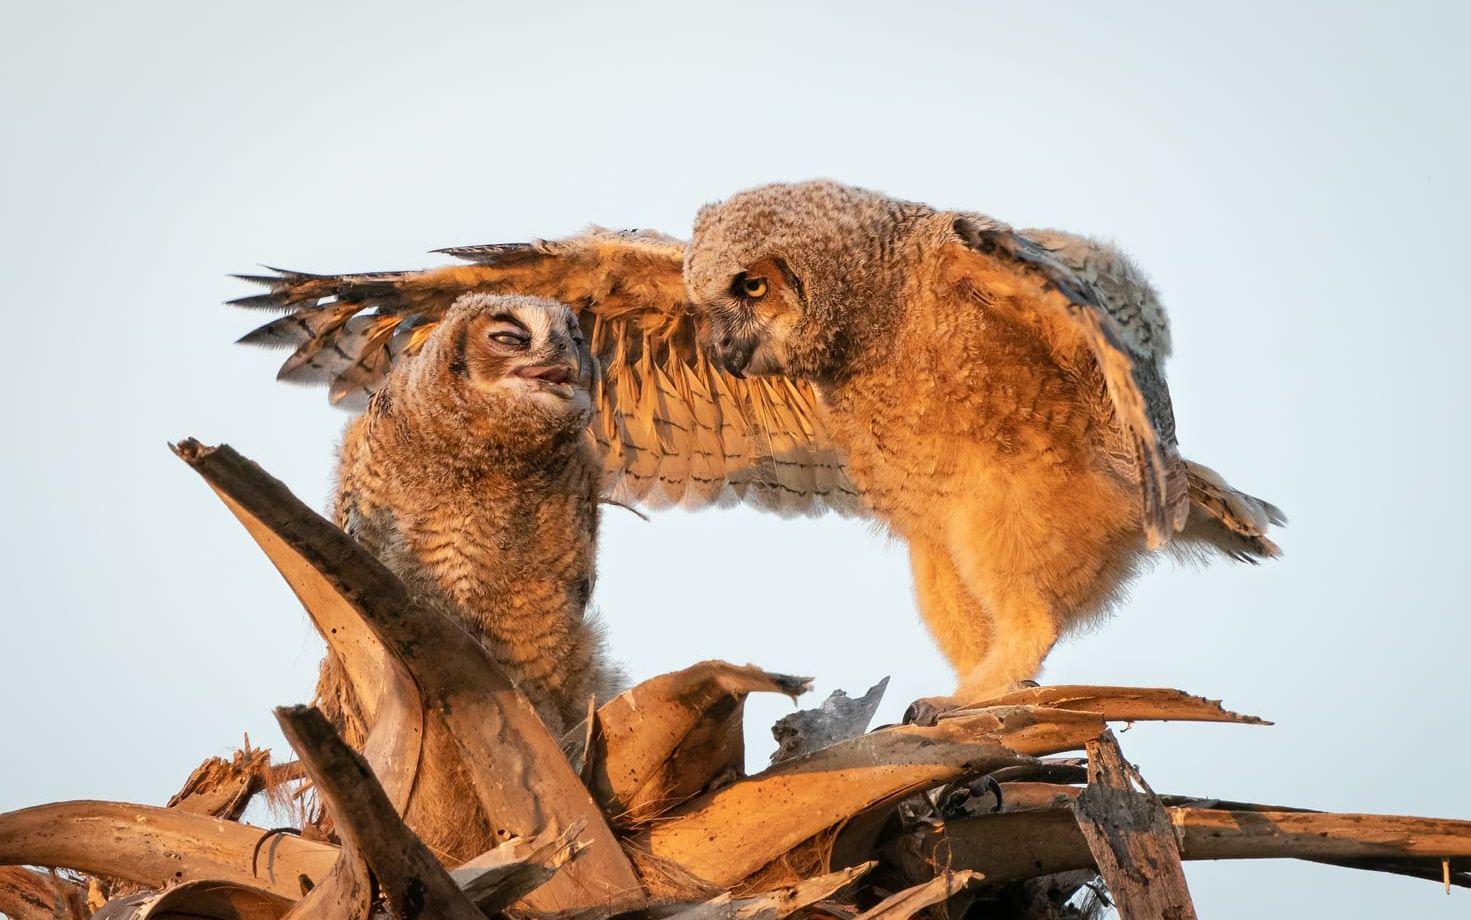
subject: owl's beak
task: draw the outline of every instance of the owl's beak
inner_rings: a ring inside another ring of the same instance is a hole
[[[718,339],[714,344],[715,357],[726,372],[737,378],[743,378],[758,344],[755,337],[726,334]]]

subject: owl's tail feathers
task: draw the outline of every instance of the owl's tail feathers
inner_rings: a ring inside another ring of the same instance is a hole
[[[1172,543],[1187,551],[1214,549],[1238,561],[1256,563],[1262,559],[1280,556],[1280,548],[1266,536],[1270,527],[1284,525],[1287,517],[1272,503],[1232,488],[1214,469],[1186,460],[1190,504],[1189,513],[1184,528]]]

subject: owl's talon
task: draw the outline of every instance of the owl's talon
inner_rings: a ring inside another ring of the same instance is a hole
[[[947,786],[938,799],[937,808],[940,817],[945,820],[972,816],[978,813],[971,808],[975,802],[989,793],[995,798],[995,804],[988,810],[992,814],[1002,812],[1004,805],[1003,791],[1000,784],[992,775],[988,774],[964,783]]]
[[[937,725],[940,715],[956,708],[956,701],[946,698],[922,698],[912,702],[906,710],[902,722],[907,725],[914,725],[924,727]]]

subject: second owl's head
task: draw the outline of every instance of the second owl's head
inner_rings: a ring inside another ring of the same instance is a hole
[[[687,291],[704,318],[709,347],[720,364],[736,375],[788,374],[823,383],[841,377],[897,307],[899,249],[906,226],[926,208],[827,180],[756,187],[700,210],[683,267]]]
[[[517,419],[530,423],[587,423],[592,411],[590,391],[594,375],[594,364],[576,315],[562,303],[534,297],[467,294],[457,300],[434,330],[410,370],[410,386],[451,390],[458,408],[501,422]]]

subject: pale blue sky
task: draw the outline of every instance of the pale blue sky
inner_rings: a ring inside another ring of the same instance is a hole
[[[162,802],[205,754],[227,752],[244,732],[283,751],[269,708],[308,696],[319,647],[295,601],[226,511],[164,447],[182,435],[229,441],[320,505],[343,418],[316,392],[273,383],[277,355],[230,345],[260,317],[218,306],[243,290],[224,275],[263,262],[323,271],[415,267],[437,246],[561,235],[590,222],[685,232],[698,205],[759,182],[827,176],[911,198],[1116,238],[1152,273],[1172,313],[1177,353],[1169,371],[1184,451],[1288,510],[1281,562],[1149,573],[1111,622],[1055,652],[1046,680],[1179,686],[1276,720],[1277,727],[1137,726],[1121,739],[1156,789],[1336,809],[1471,817],[1465,702],[1468,697],[1466,415],[1468,138],[1465,4],[1222,4],[747,4],[724,11],[691,5],[465,4],[256,4],[10,4],[0,106],[0,253],[13,391],[0,463],[4,540],[0,810],[69,797]],[[817,676],[820,694],[893,676],[882,720],[951,680],[914,617],[903,551],[849,521],[779,521],[742,510],[637,518],[608,513],[597,598],[631,672],[643,677],[712,656]],[[1190,865],[1189,877],[1203,916],[1465,917],[1471,895],[1444,896],[1434,884],[1295,863]],[[762,761],[783,700],[752,703],[752,748]]]

